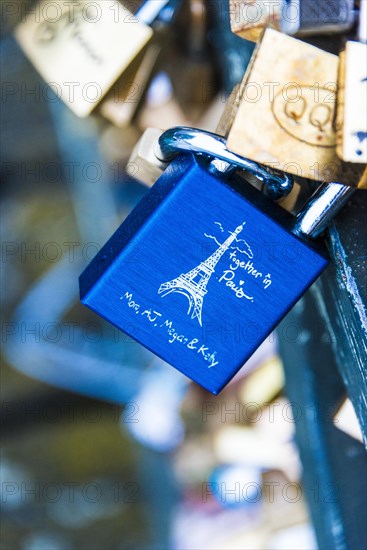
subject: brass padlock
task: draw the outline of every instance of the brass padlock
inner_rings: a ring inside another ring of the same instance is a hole
[[[41,0],[16,28],[14,34],[24,52],[47,83],[75,114],[82,117],[89,115],[121,74],[125,71],[132,61],[150,40],[154,32],[149,26],[141,22],[121,4],[113,0],[66,2],[59,0]]]
[[[297,176],[318,181],[339,181],[347,185],[357,186],[361,179],[364,169],[364,165],[349,165],[341,161],[336,154],[336,132],[335,123],[338,67],[339,61],[337,56],[271,29],[267,29],[264,34],[254,53],[238,92],[234,98],[235,108],[232,108],[229,119],[234,119],[228,133],[228,148],[236,153],[261,163]]]
[[[168,38],[169,31],[177,13],[179,4],[176,0],[146,0],[135,13],[135,17],[142,23],[148,25],[153,29],[154,35],[147,46],[135,59],[108,93],[101,103],[99,110],[100,114],[119,127],[126,127],[130,124],[142,105],[149,85],[154,75],[155,70]]]
[[[150,81],[162,48],[156,43],[151,43],[146,48],[137,58],[113,87],[100,104],[98,112],[116,126],[121,128],[126,127],[131,123],[142,101]]]

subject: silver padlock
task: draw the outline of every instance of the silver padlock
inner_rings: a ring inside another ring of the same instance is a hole
[[[281,20],[280,24],[281,30],[287,34],[292,35],[302,36],[335,33],[344,33],[351,29],[356,19],[356,12],[354,9],[354,0],[283,0],[283,6],[281,12]]]
[[[354,0],[230,0],[231,29],[236,34],[250,41],[259,41],[265,28],[269,27],[287,34],[298,37],[310,35],[319,35],[333,33],[344,33],[350,30],[357,19],[357,11],[354,7]]]
[[[274,170],[238,155],[228,150],[226,146],[226,139],[216,134],[198,129],[186,127],[177,127],[164,131],[150,128],[145,131],[134,150],[129,160],[127,167],[129,174],[144,183],[151,184],[155,182],[168,165],[178,154],[189,152],[208,158],[210,162],[208,170],[213,173],[219,173],[223,176],[231,174],[238,168],[254,176],[250,183],[260,189],[265,195],[274,200],[279,200],[287,196],[293,190],[293,178],[285,173]]]

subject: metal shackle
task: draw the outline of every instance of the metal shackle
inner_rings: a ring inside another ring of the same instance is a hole
[[[293,185],[293,178],[286,174],[269,168],[231,152],[227,148],[225,138],[216,134],[202,130],[183,126],[179,126],[166,131],[160,136],[158,146],[156,147],[155,154],[158,159],[164,162],[169,162],[180,153],[191,153],[222,161],[227,164],[227,168],[226,172],[239,168],[250,173],[263,183],[263,191],[265,195],[272,199],[277,200],[286,196],[292,191]]]
[[[292,230],[297,234],[309,237],[315,238],[322,234],[328,225],[342,208],[354,194],[357,189],[335,182],[323,184],[318,188],[297,216]]]

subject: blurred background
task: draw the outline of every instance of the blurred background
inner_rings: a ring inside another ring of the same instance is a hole
[[[79,304],[78,275],[149,188],[134,177],[134,164],[127,165],[132,150],[145,129],[186,125],[216,131],[232,88],[241,81],[255,45],[231,34],[227,2],[191,0],[165,2],[152,22],[154,41],[132,65],[111,105],[102,104],[88,118],[78,118],[45,83],[13,37],[13,27],[33,2],[2,1],[2,60],[3,94],[1,106],[2,182],[2,331],[1,410],[2,432],[1,471],[1,548],[12,550],[133,549],[139,550],[260,549],[318,549],[304,494],[318,505],[337,502],[339,487],[321,475],[310,475],[305,482],[295,439],[296,425],[306,414],[318,422],[318,405],[312,402],[306,410],[302,401],[290,404],[284,385],[284,370],[277,343],[279,336],[272,334],[218,398],[212,396]],[[281,334],[294,348],[305,335],[290,321]],[[128,9],[136,14],[141,2],[128,2]]]

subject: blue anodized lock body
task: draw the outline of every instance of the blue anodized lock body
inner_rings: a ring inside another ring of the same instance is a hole
[[[314,244],[300,239],[287,229],[288,214],[250,186],[243,195],[207,171],[192,154],[176,158],[82,274],[80,279],[81,299],[83,303],[186,375],[216,395],[236,373],[327,265],[327,261]]]

